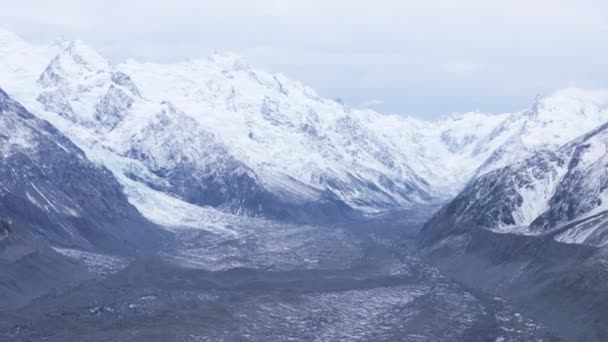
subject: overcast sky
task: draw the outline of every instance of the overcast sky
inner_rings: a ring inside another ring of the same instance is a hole
[[[531,1],[453,0],[382,0],[368,1],[346,0],[184,0],[161,1],[141,0],[31,0],[7,1],[0,3],[0,25],[31,41],[47,42],[59,36],[82,39],[116,62],[132,57],[142,60],[168,62],[206,56],[213,51],[232,51],[245,57],[254,67],[273,72],[279,72],[310,85],[325,97],[341,98],[353,106],[370,106],[381,111],[431,118],[447,113],[477,110],[499,112],[523,108],[538,94],[569,86],[588,87],[608,87],[608,0],[535,0]]]

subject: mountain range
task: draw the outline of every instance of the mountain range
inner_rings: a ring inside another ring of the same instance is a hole
[[[521,234],[533,236],[551,235],[559,242],[602,246],[606,244],[604,215],[606,211],[606,170],[608,154],[606,133],[608,127],[605,123],[560,146],[543,144],[527,153],[521,153],[525,158],[507,163],[504,167],[491,171],[476,178],[426,225],[441,234],[464,227],[478,227],[501,233]],[[559,124],[565,129],[592,122],[606,112],[607,105],[571,108],[559,102],[559,107],[581,115]],[[546,131],[537,138],[550,139],[553,132],[560,130],[553,118],[538,125]],[[597,103],[608,103],[608,92],[594,92],[593,97]],[[543,110],[550,114],[557,112],[557,107],[552,108],[543,103]],[[503,155],[500,150],[495,155],[500,159]],[[506,143],[507,148],[513,147]]]
[[[37,116],[49,122],[77,145],[90,160],[109,169],[123,188],[130,202],[142,212],[147,210],[138,206],[138,194],[151,190],[171,200],[202,207],[210,206],[233,214],[303,222],[319,222],[379,213],[415,205],[446,202],[472,181],[487,173],[531,156],[539,149],[553,149],[606,122],[605,98],[599,92],[569,89],[535,99],[529,108],[514,113],[494,114],[477,113],[453,114],[434,122],[421,120],[406,116],[381,114],[371,110],[351,108],[337,100],[324,99],[310,88],[281,75],[255,70],[240,57],[230,54],[215,54],[207,58],[172,64],[159,64],[129,60],[114,65],[83,42],[59,40],[47,45],[31,45],[10,32],[2,31],[0,35],[0,72],[3,89]]]

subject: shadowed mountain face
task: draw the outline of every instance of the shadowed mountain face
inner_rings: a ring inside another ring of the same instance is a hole
[[[47,122],[37,119],[0,89],[0,216],[12,222],[16,228],[12,233],[27,239],[38,239],[57,246],[121,252],[125,252],[154,245],[162,235],[159,229],[145,219],[127,200],[119,184],[108,170],[89,161],[81,150]]]
[[[159,246],[170,239],[169,234],[147,220],[128,202],[123,190],[110,171],[89,161],[81,150],[47,122],[35,117],[0,89],[0,261],[2,268],[0,275],[0,298],[4,309],[24,303],[51,290],[82,282],[92,276],[84,266],[56,252],[53,248],[65,248],[126,255]]]
[[[537,151],[532,157],[492,172],[477,179],[468,186],[427,223],[424,238],[430,242],[440,241],[442,237],[453,236],[464,233],[473,227],[492,230],[501,233],[510,233],[534,236],[549,236],[560,242],[580,244],[602,247],[608,242],[605,220],[605,214],[608,209],[608,174],[606,170],[608,163],[608,126],[603,125],[557,149]]]

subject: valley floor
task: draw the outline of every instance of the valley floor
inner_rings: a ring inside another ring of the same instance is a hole
[[[255,225],[250,231],[237,227],[235,234],[222,234],[189,228],[175,229],[176,240],[157,254],[142,255],[132,260],[62,252],[85,261],[100,277],[69,290],[43,297],[16,312],[0,313],[0,340],[15,341],[485,341],[558,341],[546,329],[516,310],[506,300],[467,290],[414,256],[413,240],[425,213],[407,213],[402,215],[340,226]]]

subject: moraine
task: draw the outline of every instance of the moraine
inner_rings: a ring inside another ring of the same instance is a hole
[[[235,234],[223,234],[185,227],[175,227],[176,240],[159,253],[139,257],[117,273],[68,291],[43,298],[9,316],[1,316],[0,336],[16,341],[44,339],[48,341],[81,340],[162,341],[167,339],[185,341],[397,341],[451,341],[458,340],[517,341],[524,340],[551,341],[557,340],[544,327],[517,310],[508,301],[462,287],[416,257],[412,245],[412,239],[426,213],[399,213],[401,214],[343,226],[313,226],[236,222],[230,227]]]

